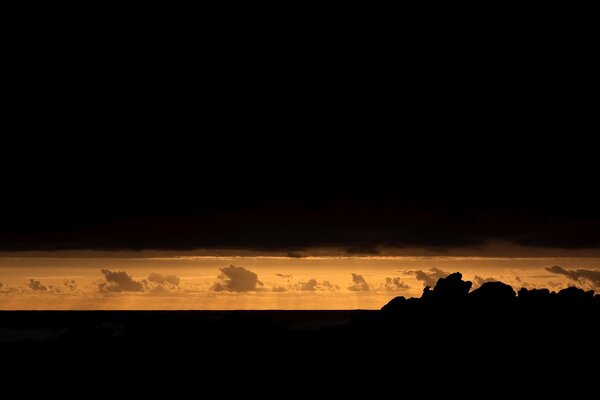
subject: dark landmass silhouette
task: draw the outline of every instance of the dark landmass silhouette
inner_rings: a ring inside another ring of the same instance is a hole
[[[236,394],[266,379],[274,384],[300,380],[298,391],[308,395],[320,385],[325,385],[324,394],[333,389],[353,391],[352,385],[369,386],[372,395],[380,390],[416,386],[426,393],[461,393],[479,385],[499,391],[517,387],[534,388],[537,394],[561,384],[572,386],[570,394],[594,384],[600,359],[598,319],[600,308],[600,295],[574,287],[552,292],[547,289],[521,289],[517,292],[503,282],[487,282],[471,292],[472,282],[463,281],[459,272],[438,280],[434,288],[426,287],[421,298],[395,297],[379,311],[92,311],[0,312],[0,352],[10,369],[36,375],[51,373],[54,365],[66,365],[53,372],[73,376],[107,374],[119,381],[135,372],[163,382],[198,378]]]

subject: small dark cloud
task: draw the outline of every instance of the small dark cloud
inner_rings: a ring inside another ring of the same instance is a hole
[[[353,284],[347,288],[350,290],[353,291],[370,291],[370,287],[362,275],[352,273],[352,276]]]
[[[447,277],[450,274],[436,267],[433,267],[428,270],[424,271],[425,270],[420,270],[406,271],[406,274],[410,274],[415,275],[416,279],[423,282],[423,286],[434,287],[439,279]]]
[[[338,290],[340,289],[338,285],[335,285],[331,283],[327,280],[326,280],[321,283],[322,287],[326,290],[335,291],[333,290]]]
[[[301,291],[316,291],[317,289],[318,283],[316,279],[311,279],[305,282],[300,282],[298,288]]]
[[[408,284],[403,283],[399,277],[393,277],[395,278],[387,277],[386,276],[384,287],[385,290],[392,291],[404,291],[409,289],[410,288]]]
[[[156,273],[152,272],[148,277],[148,281],[154,283],[163,284],[167,283],[175,286],[179,286],[180,284],[180,278],[174,275],[163,275]]]
[[[144,281],[145,286],[146,286],[149,293],[154,294],[165,294],[177,292],[180,290],[180,278],[174,275],[162,275],[154,272],[149,274],[147,282]]]
[[[473,283],[473,289],[477,288],[481,286],[485,283],[490,282],[497,282],[497,280],[491,277],[484,278],[476,275],[474,278]]]
[[[158,285],[151,287],[148,291],[149,293],[154,294],[162,295],[163,294],[167,294],[174,293],[166,287],[161,284],[158,284]]]
[[[76,281],[72,279],[66,279],[63,281],[63,285],[68,289],[72,291],[74,291],[76,290],[78,286]]]
[[[13,287],[7,284],[0,282],[0,293],[23,293],[23,288],[21,287]]]
[[[30,281],[28,285],[29,288],[35,291],[47,291],[48,289],[48,287],[44,285],[39,281],[38,280],[30,279]]]
[[[595,287],[600,287],[600,270],[589,270],[581,269],[575,270],[569,269],[565,269],[561,266],[555,265],[556,266],[546,267],[545,270],[554,274],[563,275],[574,281],[581,282],[586,282]]]
[[[143,292],[145,289],[144,283],[133,280],[130,275],[123,271],[113,271],[106,269],[102,269],[101,271],[104,276],[105,282],[98,283],[98,287],[101,292],[120,292],[124,291],[139,292]]]
[[[293,289],[301,291],[330,291],[339,290],[339,286],[331,284],[328,280],[320,282],[315,279],[310,279],[307,281],[301,281],[293,285]]]
[[[62,293],[62,291],[61,287],[59,287],[52,285],[48,285],[48,291],[54,293]]]
[[[294,252],[290,252],[285,255],[289,258],[303,258],[306,257],[302,255],[302,254]]]
[[[289,290],[287,289],[292,289],[294,288],[289,285],[289,284],[287,285],[276,285],[271,288],[271,291],[276,292],[285,292]],[[290,274],[275,273],[274,275],[278,278],[286,279],[288,282],[294,277]]]
[[[264,285],[258,278],[257,274],[245,268],[232,265],[220,269],[221,275],[211,288],[211,290],[218,291],[224,291],[241,292],[254,291],[259,290],[259,287]]]
[[[520,276],[515,276],[514,279],[517,282],[521,288],[532,289],[538,288],[537,287],[537,285],[527,281],[523,278]]]

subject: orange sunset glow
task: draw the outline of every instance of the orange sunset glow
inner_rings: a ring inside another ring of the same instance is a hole
[[[196,310],[277,309],[379,309],[394,296],[419,297],[426,285],[433,286],[438,279],[458,270],[475,283],[473,289],[488,281],[500,280],[515,287],[538,288],[548,287],[557,290],[571,286],[593,288],[596,283],[592,280],[571,278],[548,270],[551,266],[562,266],[568,270],[593,268],[599,264],[600,258],[531,257],[511,258],[504,257],[402,256],[323,256],[297,257],[271,256],[211,256],[133,257],[121,258],[45,258],[0,258],[0,309],[51,309],[102,310],[143,309],[171,310],[184,309]]]

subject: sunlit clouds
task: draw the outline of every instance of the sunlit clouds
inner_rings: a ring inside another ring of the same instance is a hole
[[[256,291],[260,289],[264,284],[258,278],[257,274],[245,268],[232,265],[220,269],[221,273],[217,281],[210,289],[218,292],[223,291],[241,292]]]
[[[378,309],[395,296],[420,297],[425,287],[434,287],[437,280],[457,271],[473,283],[472,291],[487,282],[502,281],[517,289],[547,288],[555,290],[571,286],[599,290],[599,259],[492,259],[457,257],[321,257],[200,257],[150,259],[146,258],[98,259],[57,258],[37,259],[0,259],[0,309],[356,309]]]
[[[557,265],[545,268],[545,270],[554,274],[564,275],[572,281],[580,284],[586,287],[595,288],[600,288],[600,270],[590,270],[580,269],[574,270],[570,269],[566,269],[560,266]]]

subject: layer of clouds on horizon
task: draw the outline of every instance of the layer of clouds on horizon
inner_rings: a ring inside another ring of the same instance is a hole
[[[220,269],[221,273],[216,282],[211,286],[210,290],[218,292],[251,292],[260,291],[283,292],[293,291],[304,292],[332,292],[341,290],[340,285],[332,283],[328,280],[319,280],[312,278],[306,280],[292,281],[293,277],[291,274],[275,273],[274,276],[280,279],[285,279],[284,283],[275,283],[269,288],[261,281],[256,273],[246,268],[231,265]],[[409,286],[402,282],[400,278],[396,277],[386,277],[383,285],[375,290],[395,291],[399,292],[408,290]],[[347,289],[354,292],[365,292],[374,290],[367,282],[363,276],[359,274],[351,273],[352,283]]]
[[[407,292],[411,288],[399,277],[385,277],[376,281],[375,285],[370,284],[362,274],[351,273],[351,284],[345,287],[327,280],[319,280],[312,278],[301,280],[294,280],[292,274],[274,273],[276,280],[273,284],[266,285],[259,278],[258,274],[246,268],[232,265],[218,269],[221,273],[209,288],[202,290],[192,286],[182,287],[180,278],[175,275],[163,275],[152,271],[146,279],[137,280],[124,271],[101,270],[104,279],[82,288],[75,279],[65,278],[61,287],[47,284],[40,280],[31,278],[25,286],[10,286],[0,281],[0,293],[9,294],[43,293],[54,294],[69,293],[73,294],[98,293],[133,293],[170,294],[190,292],[207,291],[239,293],[264,291],[269,292],[333,292],[344,290],[351,292]],[[537,274],[526,276],[515,276],[510,279],[494,277],[483,277],[476,275],[473,280],[473,290],[486,282],[502,281],[512,286],[517,290],[522,287],[528,289],[545,287],[553,289],[569,286],[577,286],[585,288],[600,288],[600,270],[568,269],[556,265],[544,268],[549,274]],[[449,273],[437,267],[421,270],[408,269],[403,271],[404,276],[413,276],[425,286],[435,286],[439,278],[446,277]],[[538,280],[548,276],[563,276],[568,281],[547,280],[544,285]],[[538,279],[537,283],[531,283],[530,278]]]
[[[174,275],[162,275],[157,273],[151,272],[147,279],[139,281],[134,280],[126,271],[114,271],[107,269],[102,269],[101,272],[104,277],[104,281],[97,282],[97,288],[99,292],[104,293],[137,292],[137,293],[146,292],[154,294],[162,294],[171,293],[179,291],[180,278]],[[76,281],[71,282],[76,285]]]

